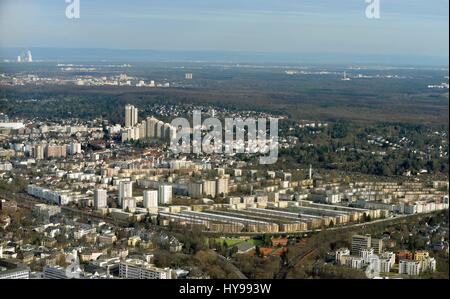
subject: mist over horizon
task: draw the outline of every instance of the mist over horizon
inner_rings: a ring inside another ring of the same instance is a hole
[[[448,67],[448,57],[411,55],[366,54],[344,53],[313,53],[277,52],[235,51],[169,50],[135,49],[82,48],[63,48],[43,47],[15,48],[0,48],[0,61],[14,61],[16,57],[28,50],[32,51],[34,60],[40,62],[121,62],[125,63],[146,62],[159,62],[232,63],[286,64],[327,65],[358,64],[400,66],[415,66]]]

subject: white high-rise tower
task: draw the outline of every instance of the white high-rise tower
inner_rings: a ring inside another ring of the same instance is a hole
[[[126,105],[125,108],[125,127],[129,128],[134,126],[137,124],[138,120],[138,109],[136,108],[132,105]]]
[[[96,189],[94,192],[94,207],[96,210],[100,209],[107,208],[107,191],[103,189]]]
[[[132,197],[132,182],[126,181],[124,181],[119,183],[119,193],[118,197],[120,206],[122,207],[123,205],[123,199]]]
[[[162,185],[161,186],[160,184],[158,193],[159,201],[158,199],[159,204],[170,204],[172,200],[172,194],[173,190],[171,185],[165,184]]]

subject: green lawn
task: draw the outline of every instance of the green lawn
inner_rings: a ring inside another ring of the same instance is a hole
[[[220,238],[216,238],[215,241],[219,243],[223,243],[225,241],[228,246],[231,247],[243,242],[245,242],[246,240],[241,239],[237,238],[226,238],[224,239]],[[258,240],[251,239],[247,240],[247,241],[255,245],[256,246],[262,246],[262,240]]]

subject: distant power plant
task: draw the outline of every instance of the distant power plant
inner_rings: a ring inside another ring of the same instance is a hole
[[[23,55],[19,55],[17,58],[17,62],[19,63],[22,62],[29,62],[29,63],[33,62],[32,55],[30,50],[26,51]]]

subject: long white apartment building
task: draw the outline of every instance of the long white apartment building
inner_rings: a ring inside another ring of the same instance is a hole
[[[158,268],[153,265],[141,260],[131,259],[125,260],[127,261],[122,261],[119,265],[119,277],[127,279],[171,279],[172,277],[170,268]]]

